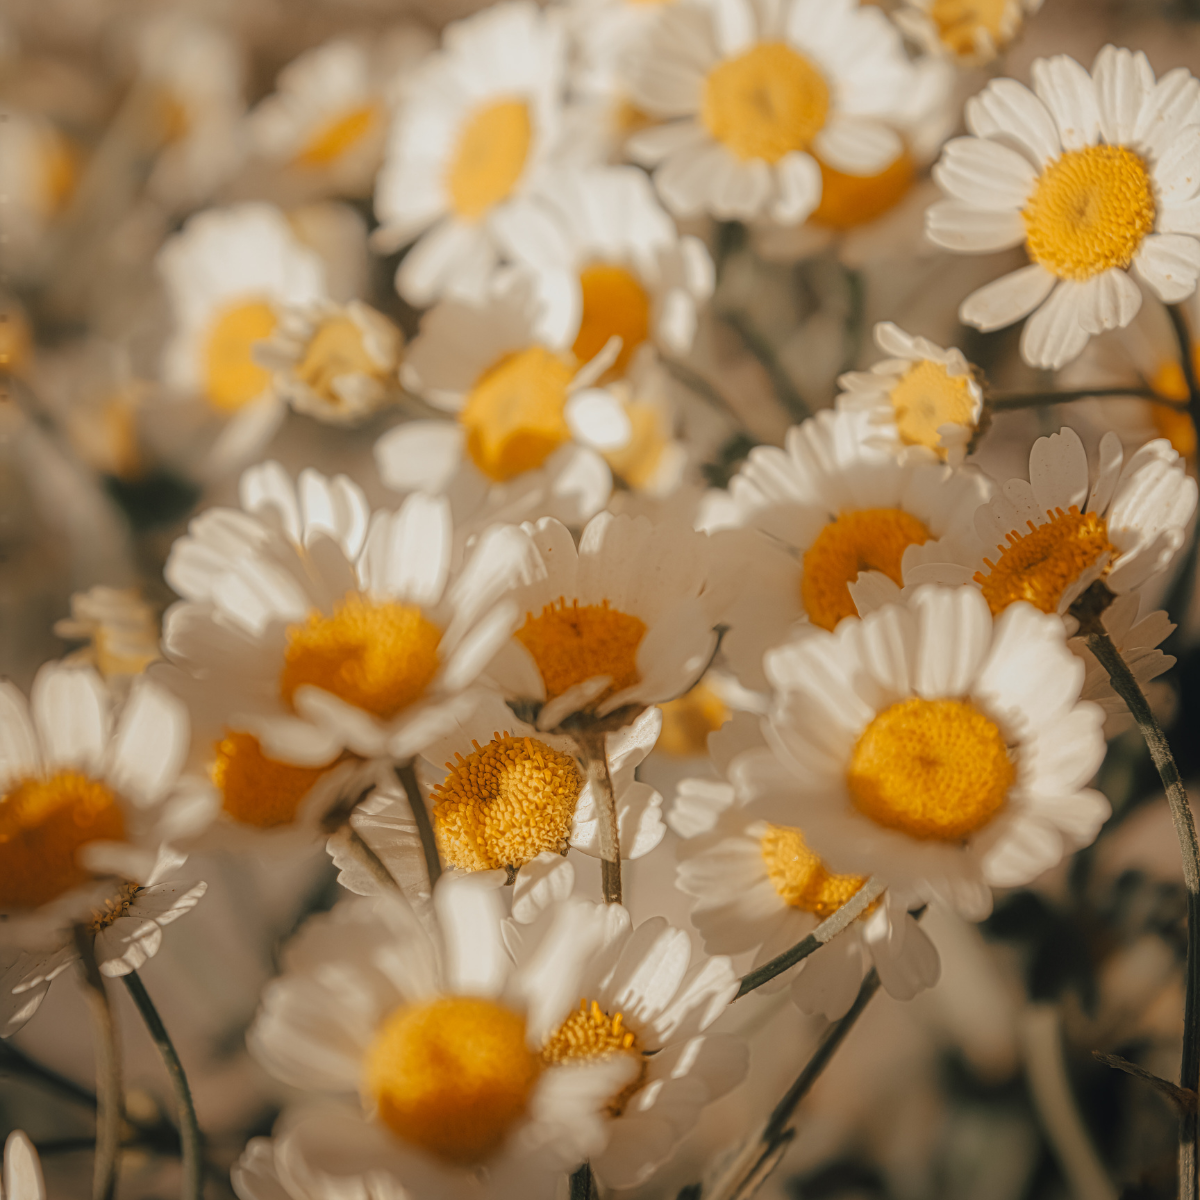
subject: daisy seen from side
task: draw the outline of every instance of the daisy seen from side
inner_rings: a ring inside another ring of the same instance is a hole
[[[991,61],[1021,34],[1025,21],[1042,7],[1043,0],[906,0],[893,14],[896,24],[928,53],[952,58],[963,65],[978,65]]]
[[[1032,366],[1057,370],[1078,356],[1093,335],[1130,324],[1142,304],[1142,291],[1131,272],[1165,303],[1178,303],[1194,292],[1200,267],[1200,227],[1196,195],[1200,187],[1200,83],[1181,67],[1156,80],[1145,55],[1107,45],[1099,52],[1090,73],[1068,56],[1037,60],[1032,64],[1033,91],[1012,79],[996,79],[966,105],[969,135],[947,143],[933,176],[947,197],[927,211],[927,234],[936,244],[956,252],[984,253],[1024,246],[1031,263],[979,289],[961,304],[960,320],[983,331],[997,330],[1028,316],[1021,338],[1021,355]]]

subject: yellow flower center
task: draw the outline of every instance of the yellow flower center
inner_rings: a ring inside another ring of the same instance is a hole
[[[365,105],[330,119],[318,127],[293,159],[296,166],[307,168],[326,167],[361,141],[372,129],[379,116],[374,105]]]
[[[42,208],[45,215],[52,216],[59,214],[66,208],[73,196],[79,180],[79,155],[67,138],[55,131],[44,138],[39,151],[38,168]]]
[[[361,328],[348,316],[336,315],[325,320],[317,328],[309,342],[303,357],[294,369],[296,377],[304,383],[324,401],[333,406],[341,406],[342,400],[333,385],[339,377],[358,374],[380,381],[389,376],[389,371],[380,365],[370,356],[365,347]]]
[[[864,571],[880,571],[898,585],[902,585],[901,562],[904,551],[911,544],[924,544],[931,535],[922,521],[902,510],[878,508],[845,512],[824,527],[804,555],[801,588],[801,601],[811,621],[821,627],[831,631],[844,617],[858,615],[848,587]]]
[[[625,400],[621,403],[630,423],[631,432],[629,441],[621,448],[604,452],[603,456],[615,474],[633,489],[647,488],[652,484],[671,439],[672,432],[663,409],[655,404],[634,400]]]
[[[951,699],[928,700],[914,697],[898,702],[879,713],[861,734],[853,750],[846,775],[851,801],[861,813],[879,824],[921,840],[959,842],[985,826],[1000,811],[1017,772],[999,728],[970,702]]]
[[[740,160],[763,159],[773,164],[792,151],[806,149],[818,132],[824,127],[830,106],[830,89],[820,71],[810,60],[782,42],[761,42],[735,58],[723,61],[709,73],[704,85],[701,118],[711,135]]]
[[[464,1165],[477,1164],[499,1150],[509,1132],[525,1113],[543,1066],[541,1058],[527,1047],[525,1017],[493,1001],[482,997],[446,996],[421,1004],[400,1006],[385,1019],[365,1057],[364,1092],[376,1102],[379,1119],[398,1137],[447,1162]]]
[[[1042,526],[1027,521],[1029,532],[1023,535],[1013,531],[1006,535],[1007,546],[997,546],[1000,553],[997,562],[984,558],[990,573],[976,572],[974,579],[980,586],[993,615],[997,615],[1013,602],[1026,601],[1045,613],[1056,613],[1066,588],[1106,553],[1116,553],[1116,548],[1108,541],[1106,521],[1096,513],[1081,514],[1073,504],[1066,513],[1060,507],[1047,514],[1051,520]]]
[[[655,748],[673,757],[694,757],[707,755],[707,738],[710,733],[718,730],[730,716],[729,710],[719,696],[702,682],[697,684],[683,696],[660,705],[662,713],[662,729]]]
[[[972,427],[975,421],[976,401],[971,388],[970,375],[951,376],[945,366],[930,360],[921,360],[908,369],[892,389],[889,397],[895,416],[898,433],[905,444],[925,446],[945,457],[945,450],[939,447],[939,427],[950,424]]]
[[[211,324],[204,342],[204,370],[205,392],[210,403],[221,412],[233,413],[263,394],[271,384],[270,372],[253,360],[252,353],[255,344],[271,335],[278,323],[272,307],[263,299],[242,301],[225,307],[218,312]]]
[[[114,893],[100,902],[99,907],[92,909],[92,918],[88,925],[90,932],[96,934],[109,927],[117,920],[127,914],[141,887],[135,883],[127,882],[119,885]]]
[[[822,178],[822,193],[820,203],[811,216],[812,220],[835,230],[848,230],[875,220],[896,205],[910,189],[915,173],[915,164],[908,152],[904,151],[879,173],[869,176],[846,174],[819,161]]]
[[[778,894],[787,905],[812,913],[823,921],[844,905],[866,883],[866,876],[839,875],[829,872],[819,857],[808,848],[800,829],[769,825],[761,839],[760,846],[769,879]],[[872,906],[865,911],[874,911]]]
[[[423,615],[419,607],[389,602],[373,602],[350,592],[329,617],[314,611],[305,623],[288,627],[284,666],[280,677],[280,694],[290,705],[299,686],[316,686],[386,721],[420,698],[437,672],[441,631]]]
[[[125,820],[117,796],[107,785],[75,770],[65,768],[46,778],[28,777],[15,782],[0,799],[0,911],[34,909],[91,880],[92,874],[77,862],[77,851],[92,841],[122,841],[125,836]]]
[[[638,1075],[606,1104],[606,1111],[612,1116],[620,1116],[629,1101],[645,1082],[646,1065],[636,1033],[624,1027],[622,1014],[609,1015],[602,1010],[597,1002],[581,999],[579,1009],[572,1013],[546,1043],[542,1052],[543,1061],[549,1065],[604,1059],[619,1053],[627,1054],[637,1060],[639,1067]]]
[[[465,870],[490,870],[507,866],[520,867],[544,851],[566,852],[575,809],[583,782],[573,759],[538,740],[494,732],[492,741],[482,748],[476,740],[474,752],[446,765],[451,774],[433,790],[433,816],[439,846],[450,865]]]
[[[609,607],[608,602],[580,606],[576,599],[568,606],[564,597],[546,606],[538,617],[529,612],[524,624],[514,635],[533,657],[543,679],[548,699],[553,699],[577,684],[598,676],[612,676],[612,683],[597,700],[637,683],[640,678],[637,662],[637,651],[647,627],[639,618]]]
[[[481,375],[469,394],[459,419],[466,431],[467,449],[478,468],[493,481],[503,482],[541,466],[556,449],[571,438],[564,414],[568,387],[574,375],[572,367],[559,356],[541,346],[533,346],[504,357]]]
[[[1003,17],[1013,0],[934,0],[928,12],[937,28],[940,40],[956,55],[969,56],[977,52],[976,37],[978,31],[986,32],[997,47],[1001,46]]]
[[[635,351],[648,338],[650,331],[650,299],[634,273],[619,265],[599,263],[587,267],[581,272],[582,314],[579,330],[573,346],[574,357],[581,363],[587,363],[600,352],[612,336],[621,336],[622,349],[605,379],[617,378],[625,373]]]
[[[258,828],[272,828],[291,823],[302,801],[321,776],[333,763],[318,767],[297,766],[276,761],[265,755],[257,739],[245,732],[231,731],[215,745],[215,757],[210,769],[211,779],[222,796],[222,808],[234,821]]]
[[[1144,160],[1138,154],[1122,146],[1099,145],[1066,152],[1044,169],[1023,211],[1029,256],[1059,278],[1083,281],[1114,267],[1128,269],[1144,238],[1155,229],[1156,208],[1151,182]]]
[[[466,220],[475,220],[510,194],[524,171],[532,137],[532,124],[527,104],[520,100],[500,100],[480,108],[466,120],[450,161],[446,181],[451,206],[457,215]]]

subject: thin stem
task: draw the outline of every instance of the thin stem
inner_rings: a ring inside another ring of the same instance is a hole
[[[93,933],[86,925],[75,925],[74,936],[81,963],[85,997],[92,1014],[98,1097],[97,1126],[93,1182],[93,1200],[114,1200],[120,1157],[120,1139],[124,1108],[120,1058],[115,1020],[105,985],[96,960]]]
[[[98,1104],[96,1094],[75,1082],[30,1058],[8,1041],[0,1041],[0,1074],[10,1073],[16,1076],[39,1082],[84,1106],[95,1110]]]
[[[734,1000],[756,989],[810,955],[844,930],[885,890],[885,884],[873,876],[840,908],[797,944],[744,976]]]
[[[803,421],[811,415],[808,405],[797,389],[766,338],[748,319],[745,314],[737,311],[721,313],[721,319],[735,331],[766,372],[778,399],[793,420],[797,422]]]
[[[622,890],[619,831],[613,785],[608,760],[606,740],[607,736],[605,730],[580,729],[575,736],[585,763],[588,782],[592,785],[597,803],[598,835],[601,863],[603,900],[607,904],[622,904]]]
[[[170,1079],[176,1103],[182,1148],[181,1200],[201,1200],[203,1185],[203,1145],[202,1136],[185,1071],[163,1022],[139,975],[134,971],[124,976],[124,982],[161,1056]]]
[[[1026,408],[1048,406],[1092,398],[1098,399],[1120,397],[1145,399],[1165,407],[1180,409],[1186,408],[1186,404],[1165,398],[1146,385],[1132,385],[1124,387],[1084,388],[1059,391],[1049,391],[993,393],[988,397],[988,406],[995,412],[1012,411]]]
[[[1114,689],[1132,713],[1160,776],[1180,844],[1188,912],[1187,949],[1183,1043],[1179,1085],[1194,1092],[1200,1089],[1200,848],[1187,795],[1168,743],[1133,673],[1106,631],[1098,614],[1081,624],[1090,651],[1107,671]],[[1199,1195],[1197,1169],[1197,1113],[1184,1111],[1179,1118],[1179,1200],[1195,1200]]]
[[[593,1192],[593,1182],[590,1164],[586,1161],[569,1176],[569,1194],[570,1200],[592,1200]]]
[[[1181,371],[1188,391],[1187,407],[1196,428],[1200,430],[1200,384],[1197,380],[1192,345],[1192,339],[1182,305],[1173,304],[1166,307],[1178,345]]]
[[[745,423],[719,389],[704,376],[682,361],[672,358],[662,357],[660,361],[670,375],[678,382],[707,403],[716,411],[728,418],[740,429],[746,429]]]
[[[418,830],[426,865],[431,892],[442,872],[442,868],[432,825],[418,782],[412,760],[408,760],[395,766],[396,774],[408,800],[413,818]]]

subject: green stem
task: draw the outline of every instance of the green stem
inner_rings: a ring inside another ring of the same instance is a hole
[[[1196,429],[1200,431],[1200,384],[1197,379],[1192,346],[1192,339],[1182,305],[1175,304],[1165,306],[1178,344],[1181,370],[1188,390],[1187,408]]]
[[[682,361],[662,356],[660,361],[668,373],[678,382],[732,422],[740,430],[746,430],[745,423],[719,389],[704,376]]]
[[[590,1165],[586,1160],[581,1166],[571,1173],[569,1180],[569,1194],[570,1200],[592,1200],[593,1194],[593,1180]]]
[[[1114,690],[1127,705],[1138,726],[1162,782],[1180,846],[1186,892],[1188,917],[1183,1044],[1179,1085],[1194,1092],[1200,1089],[1200,848],[1187,795],[1169,744],[1132,672],[1102,624],[1098,614],[1081,626],[1089,649],[1109,675]],[[1193,1110],[1180,1113],[1178,1157],[1178,1200],[1196,1200],[1199,1195],[1197,1169],[1197,1113]]]
[[[721,314],[721,319],[735,331],[766,372],[778,399],[793,421],[800,422],[812,415],[809,407],[778,359],[769,342],[742,312],[732,311]]]
[[[396,774],[409,802],[411,812],[419,834],[426,865],[431,892],[442,872],[442,868],[435,838],[428,810],[425,804],[412,760],[409,760],[394,767]]]
[[[181,1200],[201,1200],[203,1185],[203,1140],[185,1071],[162,1020],[139,975],[135,970],[122,978],[162,1058],[172,1085],[176,1103],[182,1146],[182,1167]]]
[[[605,730],[581,730],[576,733],[576,740],[584,760],[588,782],[592,785],[597,807],[598,833],[602,878],[602,895],[605,904],[622,904],[622,888],[619,831],[613,785],[607,755],[606,734]]]
[[[1044,392],[991,393],[986,402],[993,412],[1011,411],[1034,407],[1043,407],[1092,398],[1098,399],[1122,397],[1144,399],[1168,408],[1185,409],[1187,404],[1165,398],[1146,385],[1133,385],[1124,387],[1086,388]]]
[[[93,1180],[93,1200],[114,1200],[120,1159],[120,1139],[124,1108],[120,1058],[115,1020],[105,985],[96,960],[93,933],[85,924],[74,927],[75,944],[80,957],[84,987],[84,996],[92,1015],[98,1098],[97,1127]]]

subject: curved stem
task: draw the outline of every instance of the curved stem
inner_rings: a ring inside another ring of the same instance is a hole
[[[1086,635],[1088,648],[1106,670],[1114,689],[1132,713],[1160,776],[1180,844],[1188,914],[1184,1025],[1180,1075],[1180,1087],[1194,1091],[1200,1090],[1200,848],[1187,795],[1170,747],[1133,673],[1096,615],[1080,628]],[[1181,1112],[1179,1128],[1179,1200],[1195,1200],[1199,1195],[1197,1169],[1197,1113]]]
[[[988,397],[988,406],[995,412],[1012,411],[1026,408],[1048,406],[1092,398],[1098,399],[1120,397],[1145,399],[1163,406],[1178,409],[1186,408],[1185,403],[1165,398],[1146,385],[1135,385],[1124,387],[1084,388],[1059,391],[994,393]]]
[[[809,406],[794,384],[766,337],[753,325],[745,314],[739,311],[728,311],[720,314],[721,319],[736,332],[752,355],[756,358],[766,373],[778,400],[793,421],[801,422],[812,414]]]
[[[744,976],[734,1000],[738,999],[766,983],[810,955],[845,929],[885,890],[886,885],[873,876],[840,908],[797,944]]]
[[[120,1058],[115,1021],[106,988],[95,957],[94,934],[86,925],[77,925],[74,929],[74,937],[81,964],[85,999],[92,1014],[98,1101],[92,1200],[114,1200],[120,1157],[120,1138],[124,1108]]]
[[[619,831],[613,785],[607,756],[606,733],[603,729],[580,729],[574,734],[585,764],[588,782],[593,786],[597,803],[598,837],[601,862],[603,900],[607,904],[622,904],[622,888]]]
[[[593,1192],[593,1181],[590,1164],[586,1161],[569,1176],[569,1194],[570,1200],[592,1200]]]
[[[172,1085],[176,1103],[182,1147],[182,1167],[181,1200],[201,1200],[203,1185],[202,1137],[185,1071],[159,1014],[138,974],[135,970],[122,978],[162,1058]]]
[[[1200,384],[1197,379],[1192,347],[1192,339],[1182,305],[1175,304],[1166,306],[1179,349],[1180,365],[1188,393],[1187,407],[1196,428],[1200,430]]]
[[[395,766],[395,772],[409,802],[411,812],[419,834],[426,865],[431,891],[439,878],[442,871],[437,845],[429,814],[424,801],[416,775],[412,759]]]

